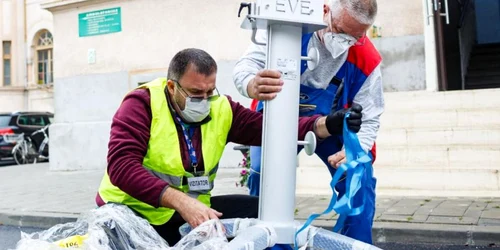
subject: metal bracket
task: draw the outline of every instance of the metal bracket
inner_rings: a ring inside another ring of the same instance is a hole
[[[424,0],[426,5],[426,11],[427,15],[426,19],[427,21],[427,25],[430,25],[429,18],[434,17],[434,14],[429,14],[428,15],[429,11],[428,1],[433,1],[433,8],[435,12],[438,12],[439,10],[439,16],[442,17],[446,17],[446,24],[449,24],[449,15],[448,0],[443,0],[444,2],[445,12],[443,13],[440,12],[441,8],[441,4],[440,0]]]
[[[317,48],[311,48],[308,52],[308,56],[306,57],[301,57],[301,60],[303,60],[307,61],[307,65],[309,70],[314,70],[317,65],[318,65],[320,58],[319,52]]]
[[[253,29],[252,27],[252,32],[251,41],[255,44],[257,45],[261,45],[266,46],[267,44],[265,43],[257,42],[256,38],[257,28],[255,27]]]
[[[430,18],[434,16],[433,14],[429,14],[429,6],[428,2],[431,0],[423,0],[425,1],[425,5],[427,16],[426,14],[427,18],[426,16],[427,25],[430,25],[429,17]]]
[[[448,0],[442,0],[444,1],[445,9],[445,13],[440,13],[440,16],[445,16],[446,18],[446,24],[449,24],[449,15],[448,4]]]
[[[308,131],[304,139],[304,141],[298,141],[298,145],[303,145],[305,150],[306,154],[310,156],[314,154],[316,147],[317,142],[316,140],[316,136],[313,131]]]

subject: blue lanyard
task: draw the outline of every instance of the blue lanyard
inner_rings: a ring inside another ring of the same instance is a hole
[[[320,214],[312,214],[301,228],[295,233],[295,249],[298,249],[297,241],[297,237],[300,232],[305,229],[317,218],[322,215],[327,214],[333,211],[340,215],[332,231],[339,234],[344,227],[347,216],[353,216],[361,214],[363,212],[366,201],[366,192],[362,193],[363,204],[358,207],[353,207],[353,203],[354,197],[362,187],[366,185],[370,186],[373,177],[372,158],[371,153],[365,153],[361,146],[357,135],[349,130],[346,121],[349,114],[347,114],[344,120],[343,136],[347,163],[342,164],[336,171],[330,183],[333,193],[330,203],[325,211]],[[336,184],[340,181],[344,173],[347,173],[345,194],[339,199],[338,198],[335,189]]]
[[[192,143],[191,138],[194,132],[194,129],[190,127],[188,132],[187,130],[184,123],[182,122],[180,118],[176,116],[177,121],[179,122],[182,128],[184,136],[185,142],[186,142],[189,153],[190,161],[191,161],[191,165],[194,169],[194,173],[196,174],[197,162],[196,153]]]

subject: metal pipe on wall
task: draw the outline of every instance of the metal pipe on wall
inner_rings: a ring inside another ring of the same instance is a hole
[[[425,49],[425,69],[426,79],[425,83],[427,91],[438,91],[438,81],[436,49],[436,39],[434,31],[435,27],[434,23],[433,4],[432,5],[433,0],[422,0],[423,5],[424,25]]]
[[[441,18],[441,0],[434,0],[433,3],[435,32],[436,42],[436,52],[438,71],[438,84],[439,82],[438,89],[440,91],[446,91],[448,88],[446,69],[445,48],[444,43],[443,28],[443,21]]]

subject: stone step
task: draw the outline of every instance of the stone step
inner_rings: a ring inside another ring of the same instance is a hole
[[[434,194],[454,196],[500,196],[500,97],[500,89],[434,92],[421,91],[385,93],[386,110],[381,119],[381,128],[377,141],[377,160],[374,167],[378,180],[377,193],[412,195],[429,195]],[[317,156],[307,156],[301,151],[297,173],[297,194],[331,194],[330,184],[331,176],[327,168]]]
[[[496,108],[487,108],[451,109],[445,111],[443,110],[430,110],[410,112],[385,112],[381,117],[381,129],[383,130],[397,128],[413,129],[416,128],[457,128],[464,127],[477,129],[478,128],[500,128],[500,107]]]
[[[429,167],[446,169],[450,170],[461,169],[477,169],[500,168],[500,146],[446,146],[428,146],[422,147],[418,146],[412,147],[389,147],[377,146],[377,157],[374,165],[377,169],[394,168],[403,169],[423,167]]]
[[[416,146],[428,147],[435,146],[500,146],[500,124],[496,124],[494,128],[478,128],[474,129],[470,128],[455,128],[403,129],[385,129],[381,130],[377,139],[377,145],[384,147],[403,146],[407,146],[411,147]]]
[[[410,147],[404,146],[395,146],[377,145],[377,156],[374,164],[375,168],[380,169],[392,168],[405,169],[424,167],[438,168],[450,170],[471,169],[489,169],[500,168],[500,146],[452,146],[448,145],[438,146],[427,146],[423,147],[417,146]],[[316,156],[308,156],[301,152],[299,155],[299,166],[309,168],[325,168],[324,163]]]
[[[500,197],[500,181],[499,168],[495,169],[463,169],[450,171],[442,168],[422,167],[403,169],[397,167],[389,168],[375,168],[375,176],[377,179],[377,194],[383,193],[387,195],[403,194],[410,196],[428,195],[432,194],[439,196],[443,195],[459,197],[467,196]],[[331,176],[326,168],[308,167],[299,167],[297,170],[297,194],[331,195],[332,193],[330,186]]]
[[[432,92],[424,91],[392,92],[384,93],[385,105],[385,113],[404,112],[423,112],[431,110],[455,110],[477,108],[482,108],[486,109],[490,108],[494,108],[498,109],[500,106],[500,88],[498,89],[489,89],[458,91]]]

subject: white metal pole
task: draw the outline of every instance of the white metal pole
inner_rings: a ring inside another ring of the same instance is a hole
[[[277,243],[292,244],[295,232],[294,223],[296,175],[297,159],[298,124],[299,106],[300,70],[302,25],[298,24],[271,24],[268,28],[267,57],[266,68],[280,70],[284,84],[282,90],[275,99],[265,102],[262,144],[261,173],[261,186],[259,218],[263,221],[271,223],[276,230],[278,237]]]
[[[422,0],[423,6],[424,28],[425,50],[425,58],[426,80],[426,90],[433,92],[438,90],[438,69],[436,55],[436,50],[435,31],[433,11],[433,0]]]

